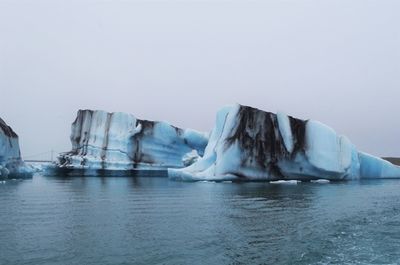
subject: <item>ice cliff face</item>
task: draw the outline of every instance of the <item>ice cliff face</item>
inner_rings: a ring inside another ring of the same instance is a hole
[[[182,168],[195,162],[203,153],[208,141],[207,135],[190,129],[185,130],[172,126],[165,122],[157,122],[137,119],[132,115],[125,113],[110,113],[103,111],[79,110],[76,119],[73,123],[71,136],[72,148],[70,152],[61,154],[58,158],[57,168],[68,169],[99,170],[117,170],[152,169]]]
[[[8,126],[0,117],[0,179],[11,177],[23,177],[28,176],[31,174],[30,170],[23,162],[21,158],[19,145],[18,136],[12,129],[10,126]]]
[[[212,132],[203,157],[188,167],[181,169],[170,169],[168,173],[170,178],[193,180],[312,180],[316,179],[345,180],[368,178],[400,178],[400,168],[382,159],[357,151],[355,147],[346,137],[336,134],[334,130],[319,122],[311,120],[305,121],[288,116],[282,113],[274,114],[245,106],[238,105],[223,108],[218,112],[215,126]]]

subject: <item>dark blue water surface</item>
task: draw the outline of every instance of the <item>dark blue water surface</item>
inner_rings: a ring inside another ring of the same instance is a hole
[[[286,184],[252,183],[187,183],[170,181],[166,178],[120,177],[76,177],[70,178],[36,176],[32,179],[19,181],[10,180],[0,185],[0,265],[26,264],[98,265],[105,264],[400,264],[400,181],[390,180],[320,184],[316,183]]]

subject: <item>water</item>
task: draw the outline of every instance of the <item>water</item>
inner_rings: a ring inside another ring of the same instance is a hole
[[[327,184],[309,183],[299,184],[239,183],[186,183],[170,181],[165,178],[118,177],[112,178],[89,177],[85,178],[76,177],[72,178],[46,177],[39,175],[30,180],[10,181],[0,184],[0,265],[27,264],[77,264],[81,265],[100,264],[396,264],[400,263],[400,181],[390,180]]]

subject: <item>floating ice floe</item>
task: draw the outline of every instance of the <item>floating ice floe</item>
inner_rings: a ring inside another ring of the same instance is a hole
[[[325,179],[318,179],[316,180],[311,180],[312,183],[318,183],[322,184],[326,183],[330,183],[330,181]]]
[[[301,181],[296,180],[278,180],[276,181],[270,181],[271,184],[299,184],[297,183]]]
[[[8,126],[0,117],[0,179],[11,178],[31,177],[32,171],[30,167],[28,166],[22,161],[20,152],[18,135],[14,132],[10,126]]]
[[[352,180],[370,178],[400,178],[400,168],[380,158],[358,151],[348,138],[338,134],[331,128],[317,121],[297,119],[282,113],[275,114],[246,106],[236,105],[222,108],[217,114],[215,126],[211,133],[204,155],[191,165],[182,169],[168,169],[169,178],[184,180],[267,180],[271,181],[284,180]]]
[[[208,135],[191,129],[181,129],[164,122],[151,121],[138,119],[130,114],[118,112],[113,113],[97,110],[79,110],[76,119],[73,123],[71,136],[72,150],[59,155],[56,168],[67,173],[77,170],[90,174],[107,171],[124,172],[138,170],[165,170],[169,168],[180,168],[193,164],[203,153],[208,141]]]

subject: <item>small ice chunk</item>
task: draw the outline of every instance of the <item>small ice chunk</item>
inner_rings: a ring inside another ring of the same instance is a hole
[[[330,183],[330,181],[326,179],[318,179],[316,180],[311,180],[312,183],[322,183],[320,184],[326,183]]]
[[[270,181],[271,184],[298,184],[299,181],[297,180],[280,180],[276,181]]]

